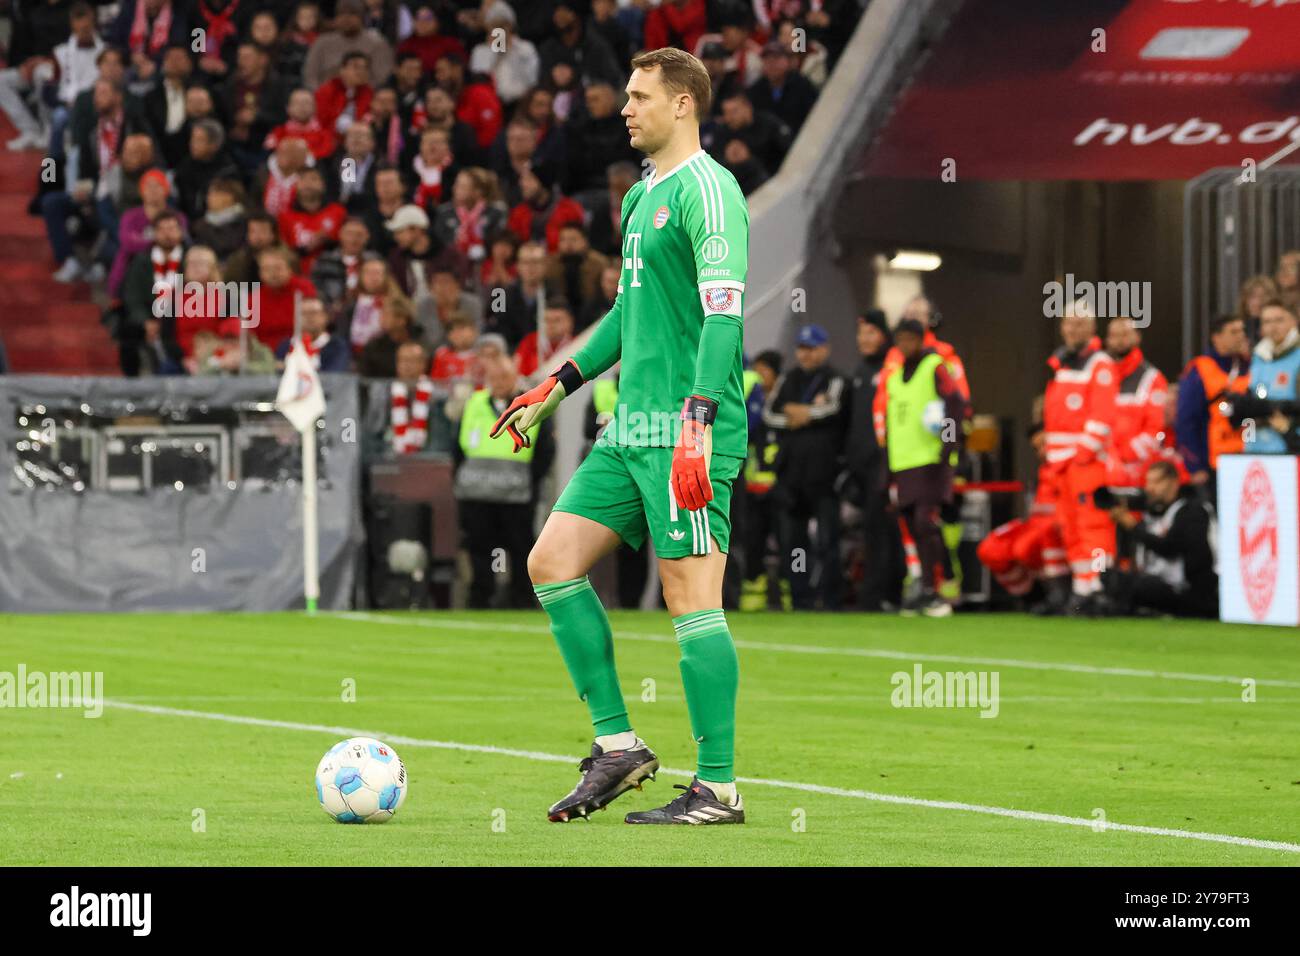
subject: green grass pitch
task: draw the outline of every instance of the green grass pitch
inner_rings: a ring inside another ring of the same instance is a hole
[[[686,778],[665,773],[585,823],[548,824],[544,811],[576,781],[576,762],[591,744],[584,706],[575,698],[541,612],[444,614],[0,616],[0,672],[102,671],[108,705],[98,720],[73,709],[0,709],[0,863],[38,865],[562,865],[566,864],[919,865],[1295,865],[1300,862],[1300,644],[1290,630],[1165,621],[1083,621],[968,615],[945,621],[850,615],[731,614],[741,662],[737,765],[750,822],[743,827],[628,828],[623,813],[664,803]],[[634,725],[669,768],[691,769],[694,754],[667,613],[613,613],[619,669]],[[408,766],[412,790],[397,818],[385,826],[338,826],[318,807],[311,778],[318,759],[348,729],[372,732],[392,742]],[[1000,695],[997,717],[981,718],[977,709],[894,707],[892,676],[919,661],[927,671],[997,671]],[[1161,833],[1106,829],[1104,823],[1155,828]],[[1245,844],[1162,831],[1246,838]],[[355,682],[356,701],[343,700],[348,680]]]

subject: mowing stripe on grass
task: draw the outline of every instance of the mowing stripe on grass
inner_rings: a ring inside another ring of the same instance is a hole
[[[1227,844],[1300,854],[1300,844],[1213,833],[1107,822],[1055,814],[950,801],[919,798],[765,778],[737,777],[737,783],[800,791],[815,794],[902,805],[980,814],[1099,830],[1133,833]],[[124,702],[119,700],[105,700],[105,705],[112,708],[164,716],[190,718],[277,729],[331,734],[337,737],[371,736],[391,744],[505,756],[556,763],[576,764],[578,757],[502,747],[415,738],[378,731],[173,708]],[[662,767],[658,772],[682,778],[694,777],[691,771]]]
[[[777,652],[936,662],[1154,679],[1240,684],[1248,678],[1238,676],[1203,674],[1070,663],[933,654],[874,648],[847,648],[735,640],[735,646],[741,649]],[[363,612],[339,612],[328,616],[361,622],[455,630],[481,630],[549,634],[549,627],[542,625],[491,623],[461,619],[429,619],[393,617]],[[674,636],[641,633],[616,630],[614,636],[621,639],[671,644],[677,644]],[[1300,681],[1283,679],[1251,678],[1257,686],[1300,689]]]

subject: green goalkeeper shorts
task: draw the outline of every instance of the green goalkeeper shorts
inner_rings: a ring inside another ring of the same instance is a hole
[[[733,484],[743,465],[743,459],[713,454],[708,469],[714,497],[705,508],[694,512],[678,507],[669,484],[673,447],[624,446],[597,442],[562,492],[553,510],[582,516],[611,528],[628,545],[639,550],[649,534],[657,556],[669,559],[710,553],[715,547],[723,553],[729,552],[730,524],[729,513]]]

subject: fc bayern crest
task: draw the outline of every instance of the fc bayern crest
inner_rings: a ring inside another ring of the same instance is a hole
[[[707,312],[727,312],[732,309],[735,299],[735,292],[731,288],[708,288],[705,298]]]
[[[667,206],[660,206],[656,212],[653,221],[654,226],[657,230],[661,228],[668,222],[670,211]]]
[[[1247,470],[1240,493],[1238,523],[1240,571],[1248,605],[1255,620],[1265,620],[1274,597],[1278,575],[1278,515],[1276,503],[1268,472],[1256,461]]]

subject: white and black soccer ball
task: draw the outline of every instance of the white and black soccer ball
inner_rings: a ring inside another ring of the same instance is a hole
[[[357,737],[345,740],[331,747],[320,761],[316,771],[315,782],[317,797],[323,809],[336,821],[342,823],[383,823],[392,818],[405,800],[408,788],[407,772],[402,761],[391,747],[373,738]]]

